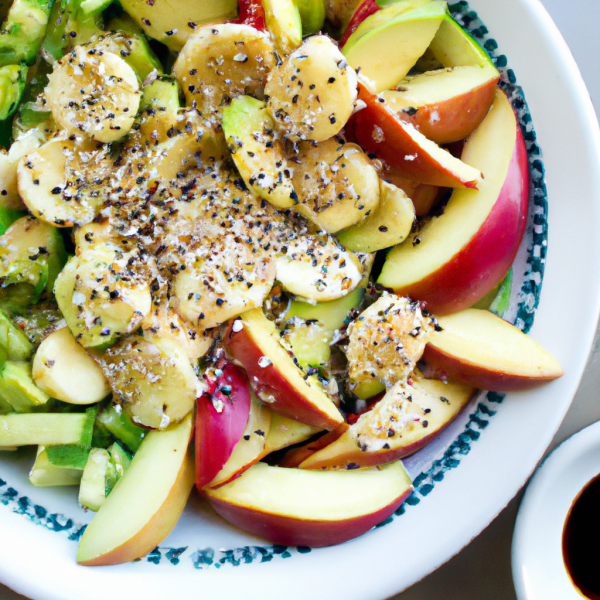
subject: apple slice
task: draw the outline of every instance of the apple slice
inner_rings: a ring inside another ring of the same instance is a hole
[[[452,156],[449,152],[428,139],[411,124],[402,121],[384,99],[370,93],[363,84],[359,83],[359,97],[367,106],[357,113],[354,134],[359,144],[367,151],[374,154],[388,164],[394,167],[398,174],[421,183],[445,187],[464,187],[476,189],[482,176],[481,171]]]
[[[473,66],[480,66],[488,65],[494,67],[493,62],[487,53],[478,42],[447,13],[441,23],[427,51],[444,67]]]
[[[109,565],[127,562],[140,558],[157,546],[171,531],[182,513],[194,483],[194,463],[193,456],[188,447],[193,429],[192,415],[188,415],[181,422],[162,431],[152,431],[145,438],[130,465],[83,534],[77,553],[77,563],[88,566]]]
[[[343,423],[335,429],[316,439],[303,446],[289,450],[279,462],[278,466],[289,468],[296,468],[315,453],[332,444],[342,436],[349,428],[348,423]]]
[[[494,100],[499,74],[495,67],[487,65],[483,67],[475,66],[467,66],[431,71],[405,79],[393,90],[384,92],[382,96],[403,121],[410,123],[429,139],[438,144],[445,144],[461,140],[467,137],[476,129],[486,116]]]
[[[256,399],[252,393],[253,398],[250,407],[250,412],[247,424],[226,463],[208,485],[212,488],[217,487],[226,483],[235,478],[265,455],[266,440],[270,431],[271,421],[273,413],[270,409]],[[212,445],[206,450],[213,452]]]
[[[251,392],[246,374],[238,366],[226,364],[221,374],[212,385],[212,390],[197,399],[196,433],[196,484],[199,490],[212,481],[228,461],[241,438],[250,419],[251,409]]]
[[[324,391],[321,382],[313,375],[307,376],[295,362],[293,358],[278,340],[280,336],[275,324],[267,319],[261,309],[252,309],[234,321],[225,335],[225,343],[230,353],[247,371],[251,385],[260,400],[266,403],[272,410],[292,419],[323,429],[332,429],[344,421],[338,409]]]
[[[424,360],[428,368],[446,376],[451,380],[463,382],[483,389],[500,392],[526,389],[561,377],[563,373],[561,366],[552,356],[532,339],[507,322],[490,312],[478,309],[469,309],[442,318],[438,321],[443,329],[427,346],[424,355]]]
[[[412,484],[400,461],[383,468],[350,472],[324,472],[279,468],[260,463],[250,468],[239,478],[216,490],[205,490],[206,496],[216,512],[235,526],[275,543],[291,546],[323,547],[342,543],[363,534],[390,516],[412,492]]]
[[[502,280],[514,259],[525,229],[529,191],[529,181],[527,153],[520,129],[510,104],[505,95],[498,91],[490,113],[465,144],[462,159],[486,174],[478,190],[455,189],[442,215],[432,219],[400,246],[396,247],[388,254],[378,282],[396,292],[427,303],[427,309],[437,315],[449,314],[468,308],[484,296]]]
[[[364,21],[373,14],[381,10],[379,6],[375,0],[364,0],[356,9],[352,15],[348,24],[343,34],[339,40],[338,44],[340,48],[343,48],[350,37],[362,23]]]
[[[345,433],[332,443],[311,455],[298,466],[302,469],[353,469],[378,465],[398,460],[420,449],[440,433],[459,413],[473,395],[475,389],[465,384],[446,384],[440,381],[424,379],[420,373],[416,372],[411,379],[412,384],[398,384],[389,390],[371,411],[365,413]]]
[[[274,412],[271,419],[271,424],[265,445],[265,456],[276,451],[305,441],[320,431],[320,429],[285,417]]]
[[[364,20],[348,39],[343,48],[343,52],[349,64],[356,70],[360,68],[362,74],[374,82],[377,92],[392,88],[404,78],[430,44],[446,14],[446,2],[439,0],[413,0],[395,4],[375,13]]]

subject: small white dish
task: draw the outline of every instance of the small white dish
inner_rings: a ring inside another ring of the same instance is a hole
[[[539,468],[530,483],[519,510],[512,547],[512,569],[518,600],[580,600],[584,597],[573,584],[565,565],[562,549],[562,540],[565,523],[572,504],[589,482],[600,474],[600,421],[571,437],[550,454]]]

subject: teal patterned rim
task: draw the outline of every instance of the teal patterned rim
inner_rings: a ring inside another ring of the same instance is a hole
[[[500,86],[507,95],[517,115],[527,148],[530,173],[530,196],[528,222],[525,237],[527,244],[523,281],[517,299],[517,309],[514,325],[526,333],[531,329],[540,297],[546,257],[548,204],[543,161],[524,93],[517,83],[515,74],[507,65],[507,57],[497,52],[498,46],[475,11],[471,10],[465,0],[448,6],[454,18],[482,44],[501,74]],[[393,515],[376,527],[385,526],[407,511],[408,507],[417,505],[432,492],[436,483],[444,479],[446,473],[459,465],[462,457],[469,453],[472,445],[480,436],[500,407],[505,395],[493,392],[484,392],[475,400],[475,410],[469,415],[464,429],[445,451],[442,457],[413,479],[414,492]],[[215,567],[268,562],[277,558],[289,558],[296,554],[305,554],[312,551],[307,547],[292,548],[280,545],[248,546],[228,550],[208,548],[200,549],[189,546],[177,548],[159,546],[139,561],[160,564],[178,565],[185,556],[197,570]],[[32,502],[0,478],[0,503],[10,508],[14,513],[22,515],[34,523],[67,536],[70,541],[78,542],[87,526],[61,514],[49,513],[47,509]]]

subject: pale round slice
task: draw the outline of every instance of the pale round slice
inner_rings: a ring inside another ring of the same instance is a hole
[[[32,375],[37,386],[54,398],[72,404],[90,404],[100,401],[110,393],[110,388],[102,371],[95,362],[76,341],[69,329],[65,327],[54,332],[44,339],[38,349],[34,358]]]
[[[335,44],[329,37],[322,35],[307,38],[302,45],[286,58],[283,63],[271,72],[264,92],[269,98],[267,108],[281,131],[293,141],[306,140],[323,141],[335,135],[340,131],[351,116],[357,95],[357,76]]]
[[[79,46],[55,63],[54,71],[49,77],[49,83],[45,90],[45,96],[55,121],[70,133],[80,133],[89,138],[108,143],[125,136],[131,128],[139,106],[140,96],[138,80],[132,68],[121,58],[115,54],[99,49]]]
[[[194,370],[184,352],[176,344],[165,338],[151,343],[136,335],[124,337],[102,354],[97,354],[97,359],[114,392],[116,399],[120,400],[125,411],[134,423],[152,429],[165,429],[171,423],[180,421],[193,409],[196,398],[201,392]]]
[[[286,291],[311,301],[323,302],[337,299],[348,294],[359,285],[362,279],[364,268],[357,256],[337,245],[336,241],[330,236],[324,239],[320,236],[304,236],[288,242],[286,254],[276,259],[276,277]]]
[[[275,49],[267,34],[260,32],[249,25],[230,24],[206,25],[198,29],[196,34],[189,38],[179,55],[173,67],[173,73],[182,86],[188,105],[194,104],[204,114],[216,113],[231,99],[244,94],[256,95],[262,92],[268,73],[275,65]]]
[[[93,179],[101,182],[108,174],[109,166],[106,149],[103,145],[91,140],[78,140],[59,138],[47,142],[42,146],[22,158],[17,169],[18,188],[21,198],[34,216],[56,227],[70,227],[87,223],[94,219],[104,199],[94,189]]]

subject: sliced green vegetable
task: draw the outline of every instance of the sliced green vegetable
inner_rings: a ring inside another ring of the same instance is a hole
[[[79,493],[79,504],[94,511],[98,511],[106,498],[106,483],[107,473],[110,463],[110,455],[107,450],[99,448],[92,448],[82,476]]]
[[[0,377],[0,394],[13,408],[17,412],[24,413],[33,411],[35,408],[46,404],[51,397],[36,386],[32,378],[31,371],[31,363],[24,361],[7,361]]]
[[[142,96],[139,109],[141,112],[145,110],[156,110],[163,109],[172,114],[176,114],[180,106],[179,93],[179,82],[173,77],[165,75],[159,75],[148,85],[142,89]]]
[[[33,301],[37,302],[41,294],[45,292],[51,293],[56,279],[64,265],[67,257],[62,236],[57,229],[32,217],[24,217],[14,222],[0,238],[0,281],[4,287],[12,284],[25,283],[31,285],[34,290]]]
[[[0,365],[4,364],[7,360],[14,361],[25,361],[33,354],[33,347],[22,329],[13,322],[4,311],[0,309]]]
[[[72,485],[79,485],[83,474],[83,467],[80,468],[72,465],[58,465],[53,463],[48,456],[48,450],[43,446],[39,446],[37,456],[29,475],[30,482],[37,487],[61,486]]]
[[[85,468],[90,450],[90,446],[81,444],[71,444],[67,445],[62,445],[50,446],[46,448],[46,452],[49,462],[56,467],[71,468],[75,468],[81,470]]]
[[[352,309],[358,308],[364,296],[365,290],[361,288],[357,288],[347,295],[339,299],[327,302],[321,302],[314,305],[296,300],[292,301],[288,313],[286,314],[287,318],[296,316],[306,320],[316,320],[323,325],[326,330],[333,331],[342,327],[348,320],[348,315]]]
[[[489,310],[500,317],[503,317],[509,308],[512,289],[513,277],[513,270],[512,266],[506,277],[501,284],[498,292],[495,298],[491,304]]]
[[[325,21],[326,9],[324,0],[293,0],[299,12],[301,20],[302,32],[303,37],[317,33],[322,30]]]
[[[0,121],[4,121],[13,115],[16,111],[24,91],[27,74],[27,66],[15,65],[0,66]]]
[[[11,446],[40,445],[44,446],[66,444],[79,444],[85,435],[88,418],[85,413],[38,413],[36,414],[11,414],[0,416],[0,447]]]
[[[97,421],[101,424],[116,438],[125,444],[131,450],[135,452],[137,451],[147,433],[146,430],[135,425],[125,413],[116,409],[114,405],[110,405],[97,415]]]
[[[0,65],[16,64],[23,61],[29,64],[33,63],[43,41],[53,6],[55,0],[14,0],[10,9],[6,20],[3,24],[0,34]]]

